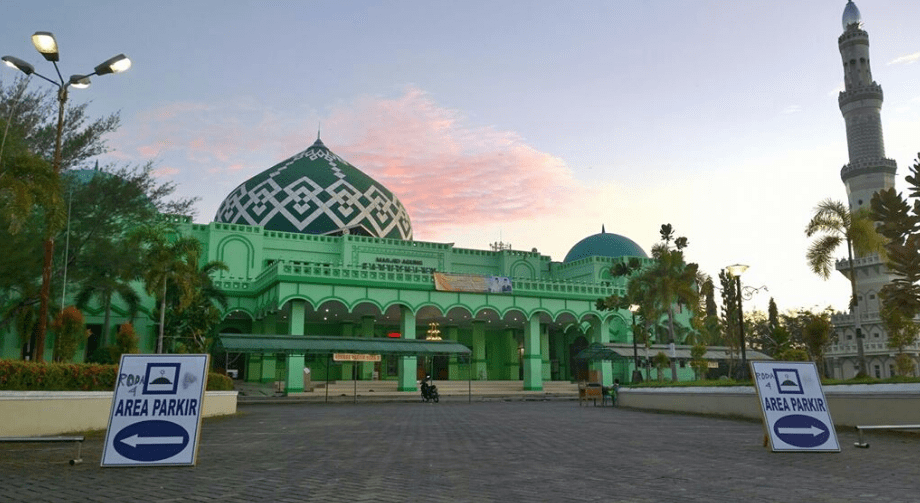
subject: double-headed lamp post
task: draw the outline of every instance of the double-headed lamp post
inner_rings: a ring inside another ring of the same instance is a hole
[[[742,362],[740,373],[740,377],[743,378],[747,375],[747,365],[745,345],[746,345],[744,331],[744,320],[742,308],[742,298],[740,276],[747,270],[749,266],[741,264],[737,264],[725,267],[728,273],[735,278],[738,302],[739,322],[739,331]]]
[[[7,65],[29,75],[35,75],[58,87],[58,116],[53,163],[54,175],[59,176],[61,171],[62,151],[61,146],[63,133],[64,113],[69,87],[84,88],[90,86],[90,77],[94,75],[103,75],[122,72],[131,67],[131,61],[123,54],[117,55],[96,66],[92,73],[84,75],[72,75],[65,81],[58,68],[59,52],[56,40],[52,33],[39,31],[32,35],[33,45],[45,59],[53,64],[57,74],[58,81],[35,72],[33,65],[18,58],[7,56],[0,58]],[[32,350],[32,360],[44,360],[44,346],[49,308],[50,290],[54,245],[54,236],[49,230],[44,245],[44,254],[38,323],[36,330],[36,343]]]
[[[634,369],[632,379],[633,382],[641,382],[641,372],[639,369],[639,363],[637,347],[636,313],[640,310],[640,306],[636,304],[632,304],[627,307],[632,314],[632,334],[634,350]],[[639,379],[636,379],[638,375]]]

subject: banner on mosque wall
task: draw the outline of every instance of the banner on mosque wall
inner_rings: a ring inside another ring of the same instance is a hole
[[[333,360],[337,362],[359,361],[360,362],[377,362],[381,361],[381,355],[377,354],[369,354],[333,353]]]
[[[512,293],[513,289],[511,279],[507,277],[455,274],[437,273],[433,273],[436,291],[488,293]]]

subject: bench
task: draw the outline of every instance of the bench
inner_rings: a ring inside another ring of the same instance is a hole
[[[589,400],[593,400],[594,405],[597,406],[597,400],[599,399],[603,400],[603,387],[598,383],[579,383],[579,405],[581,406],[582,402],[586,402]]]
[[[84,441],[84,436],[57,436],[55,437],[0,437],[0,443],[47,443],[70,442],[74,442],[76,446],[76,456],[68,462],[72,466],[83,461],[81,457],[82,442]]]
[[[864,442],[863,437],[863,430],[920,430],[920,425],[864,425],[862,426],[856,426],[858,434],[858,442],[854,443],[854,447],[868,448],[869,444]]]

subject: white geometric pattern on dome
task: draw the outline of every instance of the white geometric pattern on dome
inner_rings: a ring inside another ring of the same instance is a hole
[[[248,191],[243,183],[227,197],[218,210],[215,220],[227,223],[241,223],[251,225],[264,226],[279,213],[297,230],[302,231],[323,215],[327,216],[337,228],[342,229],[359,225],[369,225],[378,236],[386,236],[396,228],[402,240],[412,239],[411,226],[408,214],[398,199],[389,197],[373,184],[363,193],[348,182],[337,162],[348,163],[328,150],[310,148],[296,155],[275,170],[264,180]],[[277,175],[286,170],[290,165],[305,157],[313,161],[321,158],[328,161],[337,181],[329,186],[324,188],[305,175],[282,188],[276,181]]]

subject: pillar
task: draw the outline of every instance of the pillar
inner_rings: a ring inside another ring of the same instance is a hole
[[[609,342],[609,321],[607,318],[597,319],[596,318],[591,321],[591,327],[592,333],[590,339],[591,343],[600,343],[604,344]],[[600,372],[600,383],[604,386],[612,386],[613,382],[613,375],[612,362],[608,360],[590,362],[589,370]]]
[[[349,362],[344,362],[338,365],[341,370],[341,380],[351,380],[355,378],[353,366],[356,364]],[[351,322],[341,322],[340,327],[342,337],[355,337],[355,324]]]
[[[416,356],[405,356],[400,358],[398,372],[398,391],[417,391],[417,360]],[[416,339],[416,320],[414,312],[405,306],[401,306],[401,338],[406,339]]]
[[[544,382],[552,380],[551,371],[551,367],[549,357],[549,326],[542,325],[540,333],[540,349],[542,365],[542,378]]]
[[[485,321],[472,321],[472,351],[471,358],[472,378],[476,380],[488,380],[488,375],[486,363],[485,336]]]
[[[465,379],[466,375],[465,369],[465,365],[461,364],[457,355],[453,354],[449,356],[448,367],[448,379],[455,380]],[[445,328],[445,333],[444,338],[453,341],[458,341],[458,327],[454,326],[449,326]]]
[[[292,354],[287,356],[285,392],[304,392],[304,387],[303,373],[305,366],[305,359],[304,354]],[[293,300],[291,303],[291,310],[288,333],[291,335],[305,335],[305,306],[306,302],[303,300]]]
[[[247,365],[246,370],[246,382],[260,382],[262,373],[262,367],[263,355],[258,353],[251,353],[246,356]]]
[[[366,338],[374,338],[375,316],[362,316],[360,330],[358,336]],[[375,362],[363,362],[358,364],[359,368],[358,371],[359,379],[366,380],[372,380]]]
[[[541,349],[541,341],[543,338],[541,333],[540,318],[539,314],[534,314],[526,320],[524,330],[523,359],[522,357],[524,388],[525,391],[539,391],[543,389],[543,359]]]
[[[262,354],[262,361],[260,381],[264,383],[274,382],[276,377],[276,359],[274,354]]]
[[[505,379],[516,381],[521,379],[520,371],[521,359],[521,354],[519,351],[519,344],[513,329],[507,329],[503,331],[505,347],[505,367],[506,375]]]

